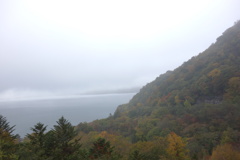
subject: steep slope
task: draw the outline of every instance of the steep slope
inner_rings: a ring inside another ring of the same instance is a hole
[[[140,141],[150,141],[157,137],[166,137],[169,133],[174,132],[188,140],[188,145],[192,159],[200,159],[206,153],[211,154],[213,148],[222,143],[232,143],[240,146],[240,54],[240,20],[234,26],[228,29],[218,38],[216,42],[203,52],[187,61],[173,71],[169,71],[159,76],[152,82],[143,87],[138,94],[133,97],[128,104],[121,105],[116,110],[113,116],[103,119],[94,121],[88,124],[82,122],[77,126],[78,130],[87,133],[94,131],[106,131],[112,134],[121,135],[129,139],[134,143]]]
[[[229,86],[228,81],[233,77],[240,77],[240,22],[231,28],[225,31],[222,36],[217,39],[216,43],[211,45],[207,50],[195,57],[193,57],[182,65],[173,71],[169,71],[166,73],[160,76],[154,81],[148,84],[144,87],[141,90],[137,95],[133,97],[129,104],[130,107],[142,102],[143,105],[154,106],[161,106],[162,103],[167,103],[171,105],[175,105],[184,101],[188,99],[190,103],[194,104],[203,100],[207,101],[216,100],[215,102],[223,99],[227,89]]]

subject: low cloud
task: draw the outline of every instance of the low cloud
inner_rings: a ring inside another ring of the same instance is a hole
[[[89,92],[94,92],[104,90],[113,90],[123,88],[132,88],[142,86],[153,80],[159,75],[169,70],[172,70],[180,65],[185,61],[205,50],[226,29],[232,25],[239,18],[240,12],[239,7],[240,1],[222,1],[217,3],[206,0],[197,2],[184,1],[179,2],[179,5],[174,5],[170,2],[160,1],[148,2],[138,1],[134,2],[124,1],[87,2],[77,1],[51,1],[44,1],[19,1],[15,3],[8,1],[0,1],[0,78],[0,100],[32,99],[38,97],[46,97],[79,94]]]
[[[59,95],[59,94],[47,92],[48,91],[35,91],[27,89],[23,90],[15,89],[8,89],[8,90],[0,92],[0,101],[11,101],[26,100],[43,99],[49,97],[51,97]]]

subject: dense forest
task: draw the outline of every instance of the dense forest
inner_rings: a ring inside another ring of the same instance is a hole
[[[118,106],[114,114],[107,118],[98,120],[88,123],[84,122],[80,123],[76,126],[72,126],[64,117],[60,118],[52,130],[46,131],[46,126],[41,123],[36,124],[32,129],[32,133],[29,133],[24,139],[20,141],[17,135],[13,134],[14,126],[9,126],[9,124],[4,116],[0,116],[0,159],[49,160],[74,160],[83,159],[88,160],[92,159],[105,160],[188,160],[235,160],[240,159],[240,46],[240,20],[232,27],[228,29],[207,49],[198,55],[185,62],[179,67],[172,71],[168,71],[156,78],[153,82],[149,83],[145,86],[131,99],[129,103]]]

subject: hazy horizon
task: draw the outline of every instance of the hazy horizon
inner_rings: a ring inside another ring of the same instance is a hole
[[[129,93],[127,94],[115,94],[88,96],[78,96],[65,98],[49,99],[28,100],[18,101],[6,101],[4,102],[0,101],[0,109],[2,116],[6,117],[11,126],[17,125],[13,128],[15,129],[14,133],[19,135],[23,138],[27,133],[31,133],[30,128],[39,122],[40,122],[48,126],[47,130],[50,130],[59,118],[63,115],[72,125],[76,125],[82,122],[90,122],[94,120],[108,117],[110,113],[113,115],[116,109],[120,104],[127,103],[131,98],[134,94]]]
[[[174,69],[192,57],[197,55],[209,47],[225,30],[233,25],[235,21],[240,20],[240,1],[236,0],[208,1],[209,0],[195,1],[186,0],[180,1],[175,0],[171,1],[117,1],[103,0],[83,1],[71,0],[67,1],[47,0],[38,1],[26,0],[0,1],[0,8],[0,99],[13,99],[19,97],[25,98],[34,96],[38,97],[45,96],[68,95],[83,93],[138,88],[152,81],[161,74]]]
[[[103,96],[116,95],[133,94],[137,94],[140,89],[141,88],[131,88],[129,89],[109,90],[95,90],[87,92],[79,93],[75,93],[53,92],[55,93],[49,92],[40,92],[26,91],[21,91],[19,92],[15,90],[13,91],[9,90],[9,91],[4,93],[4,94],[0,95],[0,103],[3,102],[14,102],[29,101],[48,100],[68,99],[73,99],[84,98],[89,97],[89,98],[97,96]]]

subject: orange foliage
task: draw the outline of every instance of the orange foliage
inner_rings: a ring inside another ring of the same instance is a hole
[[[211,157],[210,160],[240,160],[240,152],[236,150],[231,146],[233,145],[227,144],[223,144],[225,145],[221,145],[217,146],[217,147],[213,152]]]

